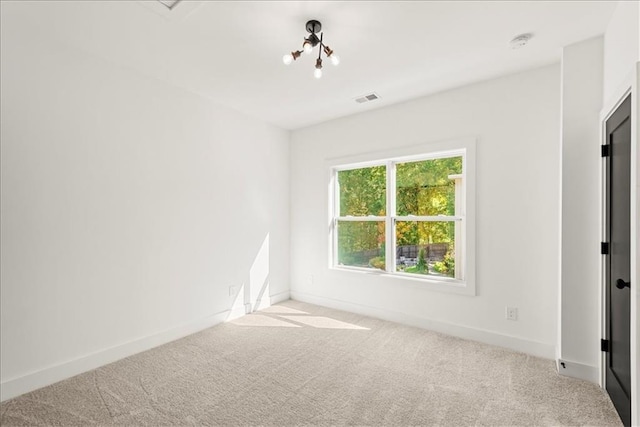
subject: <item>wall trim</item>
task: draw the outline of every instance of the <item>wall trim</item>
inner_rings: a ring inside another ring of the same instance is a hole
[[[588,381],[599,385],[600,375],[600,370],[598,366],[584,364],[564,359],[556,359],[556,367],[559,374],[564,376],[576,378]]]
[[[291,291],[291,299],[368,316],[434,331],[461,338],[480,342],[501,347],[554,361],[556,349],[554,345],[534,341],[486,330],[429,319],[389,310],[349,302],[297,291]]]
[[[4,401],[23,394],[100,367],[117,361],[132,355],[151,349],[187,336],[232,319],[245,315],[244,305],[238,310],[226,310],[198,320],[148,336],[137,339],[118,345],[37,371],[7,380],[0,383],[0,401]]]
[[[270,304],[272,305],[291,299],[290,291],[287,290],[270,296]]]

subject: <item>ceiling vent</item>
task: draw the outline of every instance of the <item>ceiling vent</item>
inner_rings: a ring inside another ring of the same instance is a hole
[[[365,95],[355,98],[356,103],[360,104],[376,100],[380,98],[376,93],[373,93]]]
[[[170,10],[174,9],[176,6],[181,0],[158,0],[159,2],[160,3],[167,7]]]

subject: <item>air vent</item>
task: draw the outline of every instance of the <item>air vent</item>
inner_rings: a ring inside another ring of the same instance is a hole
[[[165,6],[170,10],[171,10],[176,7],[176,5],[182,0],[158,0],[159,2]]]
[[[376,100],[380,98],[379,95],[378,95],[374,93],[370,93],[372,94],[365,95],[355,98],[356,103],[360,103],[359,104],[368,102]]]

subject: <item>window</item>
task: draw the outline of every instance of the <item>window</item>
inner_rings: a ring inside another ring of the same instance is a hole
[[[468,234],[473,231],[473,201],[472,192],[475,187],[470,181],[474,170],[474,143],[446,143],[459,148],[355,163],[337,164],[331,165],[332,189],[331,218],[332,266],[336,268],[385,273],[400,277],[418,279],[427,282],[467,288],[473,293],[474,254],[472,244],[476,241]]]

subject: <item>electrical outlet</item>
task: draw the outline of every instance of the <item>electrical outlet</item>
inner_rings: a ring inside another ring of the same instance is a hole
[[[313,275],[309,275],[307,280],[307,284],[309,285],[313,285],[314,281],[314,277]]]
[[[518,311],[517,307],[511,307],[507,306],[506,309],[506,319],[508,320],[517,321],[518,319]]]
[[[235,296],[238,290],[239,289],[235,286],[229,286],[229,296]]]

